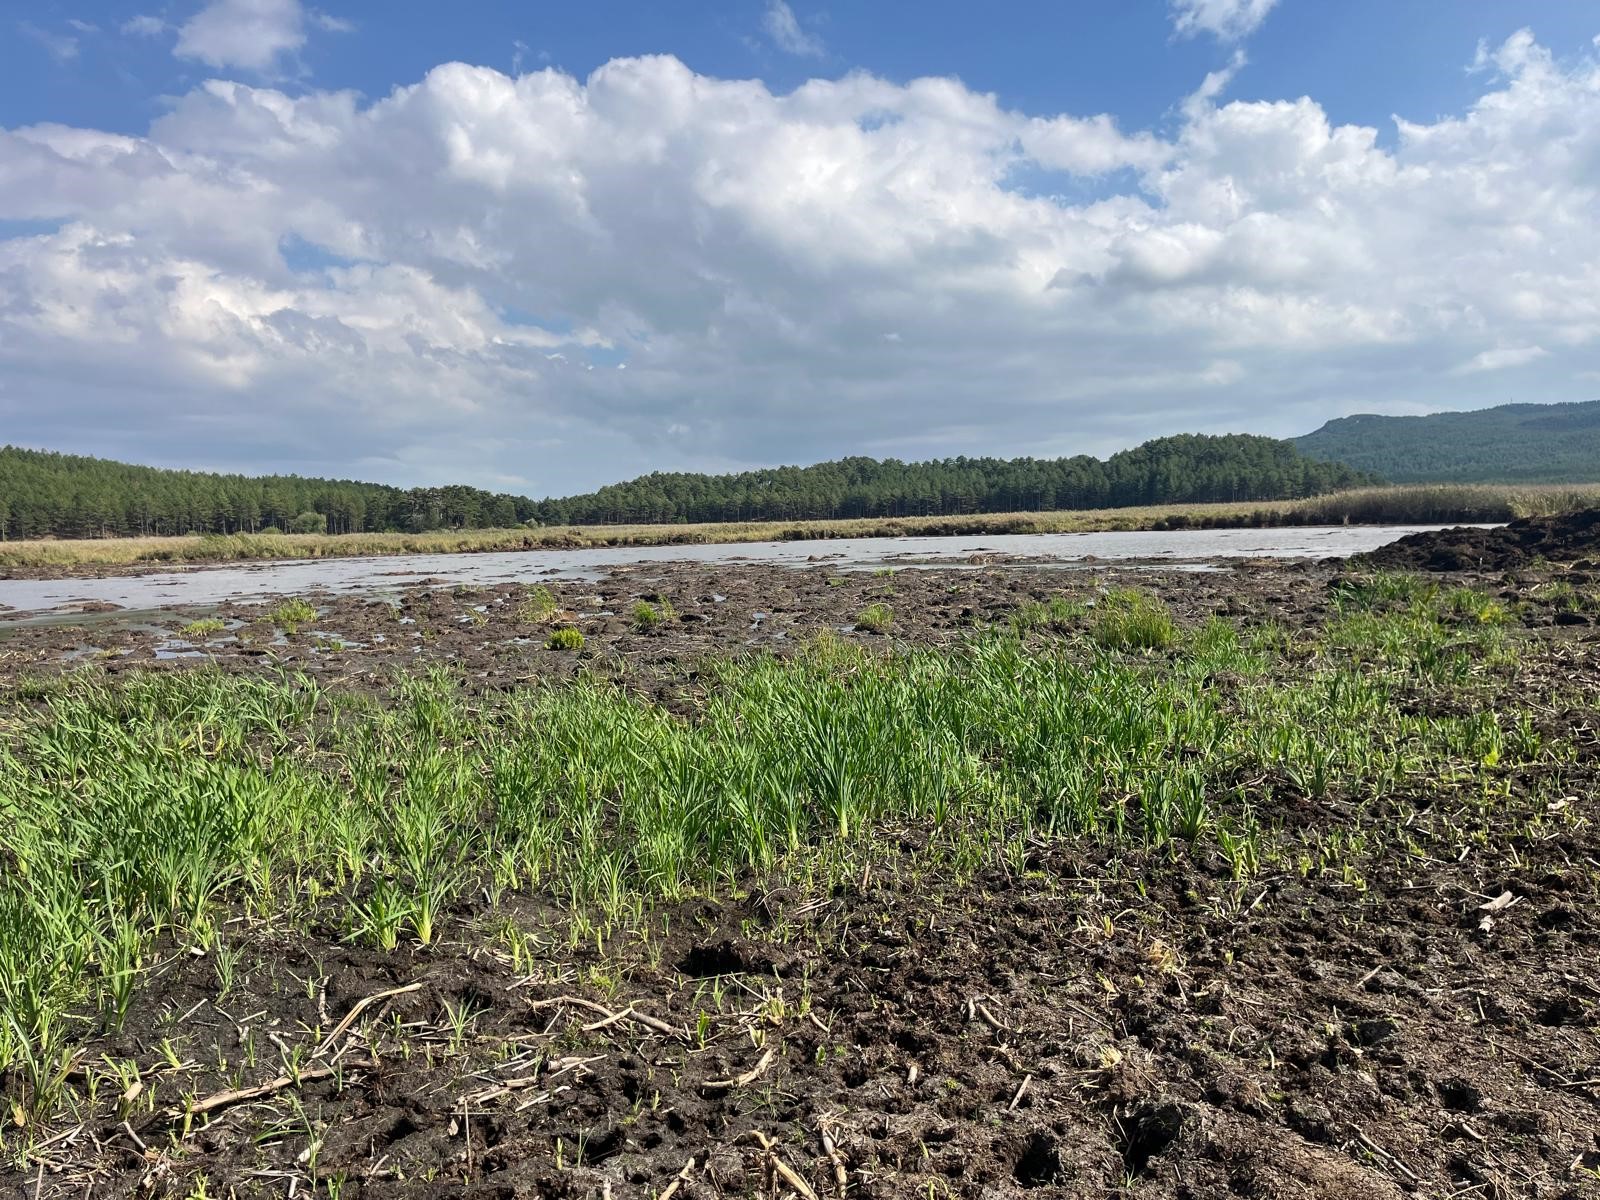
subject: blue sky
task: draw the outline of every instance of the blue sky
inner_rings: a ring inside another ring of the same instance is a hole
[[[292,88],[350,88],[376,98],[451,58],[508,71],[553,65],[582,77],[613,57],[671,53],[699,73],[725,78],[759,77],[778,90],[860,69],[900,82],[927,75],[951,75],[1013,107],[1032,112],[1111,112],[1133,127],[1156,126],[1207,71],[1225,64],[1232,48],[1212,37],[1174,37],[1169,9],[1157,0],[973,4],[965,0],[881,0],[843,5],[793,3],[794,19],[823,45],[820,55],[789,55],[771,43],[759,2],[539,4],[483,0],[443,7],[435,0],[351,3],[332,0],[321,10],[356,26],[350,36],[315,36],[290,65]],[[1480,39],[1497,44],[1526,24],[1558,55],[1584,52],[1600,28],[1600,11],[1592,0],[1544,0],[1527,6],[1495,0],[1305,0],[1276,6],[1248,40],[1250,63],[1232,93],[1243,100],[1314,95],[1335,121],[1385,126],[1393,113],[1421,121],[1461,110],[1479,91],[1466,68]],[[129,38],[112,33],[137,15],[155,15],[176,25],[201,5],[49,0],[16,5],[0,87],[0,120],[8,125],[55,121],[140,133],[169,98],[213,73],[170,55],[170,37]],[[25,22],[49,38],[71,39],[78,53],[64,61],[20,28]]]
[[[0,10],[0,416],[10,440],[167,464],[366,475],[401,482],[462,478],[544,494],[656,469],[716,469],[853,454],[1101,453],[1179,429],[1300,433],[1346,411],[1406,411],[1600,395],[1600,261],[1592,217],[1600,178],[1600,10],[1590,1],[1191,0],[1057,4],[877,3],[532,4],[267,0],[44,0]]]

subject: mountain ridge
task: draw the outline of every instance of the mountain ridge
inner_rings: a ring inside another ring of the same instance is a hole
[[[1289,439],[1301,453],[1321,461],[1336,462],[1381,476],[1394,483],[1571,483],[1600,481],[1600,400],[1540,404],[1521,402],[1474,410],[1400,416],[1365,413],[1331,419],[1309,434]]]

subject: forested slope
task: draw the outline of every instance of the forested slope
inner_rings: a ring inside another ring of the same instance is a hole
[[[337,532],[399,531],[509,526],[532,517],[534,502],[522,497],[499,495],[464,486],[406,489],[377,484],[287,476],[254,477],[152,468],[87,457],[7,447],[0,448],[0,535],[6,538],[131,536],[253,532],[268,528]]]
[[[1054,459],[955,458],[919,463],[853,457],[806,467],[784,467],[717,476],[688,473],[655,473],[588,494],[544,501],[537,507],[540,520],[548,524],[739,521],[914,516],[1113,507],[1166,503],[1289,499],[1375,482],[1373,477],[1340,465],[1309,460],[1287,442],[1249,435],[1182,435],[1154,440],[1103,461],[1089,456]]]
[[[1356,415],[1329,421],[1317,431],[1293,440],[1299,450],[1315,459],[1340,462],[1396,482],[1484,482],[1567,483],[1600,481],[1600,401],[1559,404],[1512,404],[1471,412],[1449,412],[1418,416]]]
[[[1287,442],[1245,435],[1161,438],[1103,461],[1087,456],[1058,459],[957,458],[921,463],[854,457],[807,467],[783,467],[726,475],[660,472],[584,495],[538,502],[461,486],[404,490],[386,485],[284,476],[252,477],[149,468],[90,458],[5,447],[0,450],[0,535],[8,539],[253,532],[266,528],[341,533],[511,526],[534,519],[545,525],[778,520],[937,515],[1100,508],[1169,503],[1292,499],[1372,482],[1372,478],[1345,466],[1306,459]]]

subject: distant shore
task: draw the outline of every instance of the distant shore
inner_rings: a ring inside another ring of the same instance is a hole
[[[832,520],[528,527],[407,533],[228,535],[0,542],[0,574],[10,577],[72,577],[236,562],[449,553],[479,553],[609,546],[650,546],[845,538],[1099,532],[1340,524],[1431,524],[1488,523],[1600,505],[1600,484],[1543,486],[1438,485],[1368,488],[1297,500],[1163,505],[1093,510],[918,516]]]

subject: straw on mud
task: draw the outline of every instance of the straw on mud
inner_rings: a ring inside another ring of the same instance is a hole
[[[792,1188],[808,1200],[819,1200],[815,1192],[807,1182],[783,1161],[776,1151],[777,1142],[758,1130],[751,1130],[743,1137],[755,1139],[765,1152],[769,1166]]]
[[[1008,1112],[1015,1111],[1028,1089],[1033,1078],[1033,1074],[1026,1074],[1018,1087],[1007,1109]]]
[[[848,1178],[846,1166],[842,1156],[838,1151],[829,1129],[830,1117],[824,1117],[819,1123],[818,1129],[823,1150],[832,1163],[833,1171],[838,1197],[843,1200],[846,1195],[848,1186]]]
[[[339,1073],[335,1068],[315,1068],[299,1072],[295,1075],[282,1075],[264,1084],[248,1088],[227,1090],[213,1094],[200,1101],[168,1108],[163,1115],[172,1120],[194,1118],[236,1104],[265,1097],[286,1089],[332,1077]],[[347,1064],[347,1070],[374,1069],[378,1064],[371,1059]]]
[[[1420,1183],[1418,1177],[1414,1174],[1392,1155],[1379,1146],[1359,1130],[1354,1130],[1355,1138],[1367,1149],[1401,1173],[1409,1180],[1415,1183]]]
[[[760,1057],[754,1067],[739,1076],[706,1082],[703,1086],[708,1090],[724,1090],[741,1088],[748,1085],[760,1076],[773,1063],[774,1051],[769,1047]]]
[[[696,1167],[696,1156],[691,1156],[679,1173],[661,1194],[657,1200],[670,1200],[688,1179]]]
[[[550,1007],[569,1006],[586,1009],[601,1015],[603,1020],[598,1023],[583,1027],[586,1032],[596,1030],[624,1020],[635,1022],[663,1035],[671,1037],[684,1037],[682,1031],[661,1020],[640,1012],[631,1004],[623,1010],[614,1012],[595,1002],[569,995],[563,995],[530,1003],[530,1008],[537,1012]]]
[[[983,1004],[974,997],[968,1000],[968,1016],[969,1020],[973,1019],[974,1015],[979,1016],[994,1029],[999,1032],[1010,1032],[1010,1028],[991,1013]]]
[[[312,1057],[318,1057],[327,1051],[341,1036],[347,1032],[363,1012],[377,1002],[397,996],[415,992],[425,987],[421,981],[415,983],[373,994],[359,1001],[318,1047]]]

